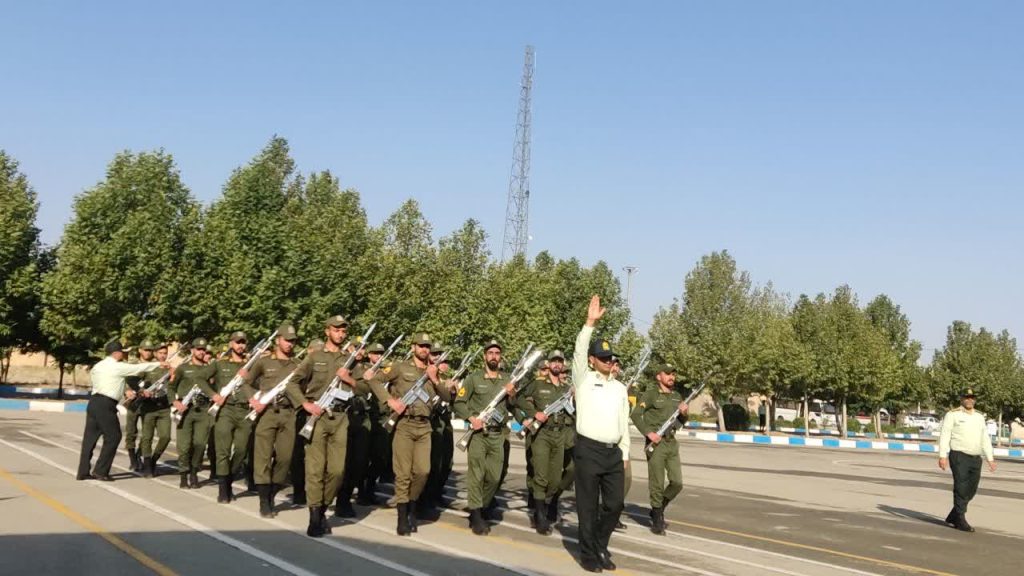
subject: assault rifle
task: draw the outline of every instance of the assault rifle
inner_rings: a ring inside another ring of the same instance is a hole
[[[142,395],[143,392],[149,392],[151,396],[155,396],[162,392],[166,391],[166,386],[174,370],[180,363],[175,365],[157,380],[147,386],[141,386],[133,399],[124,398],[121,402],[121,405],[128,407],[136,404],[144,398]],[[183,357],[183,353],[187,353],[190,349],[186,347],[181,347],[176,353],[173,359]]]
[[[336,374],[315,404],[324,412],[330,413],[335,402],[346,402],[353,397],[353,390],[341,387],[343,383],[340,376]],[[377,323],[372,323],[359,342],[359,346],[349,355],[342,369],[350,370],[358,355],[365,347]],[[320,415],[310,414],[303,428],[298,433],[306,439],[311,439],[316,424],[319,419]]]
[[[417,401],[421,401],[430,406],[436,403],[437,396],[431,396],[425,389],[425,384],[429,380],[428,376],[425,372],[408,391],[404,394],[400,400],[406,407],[406,411],[410,407]],[[385,429],[389,432],[394,429],[401,414],[393,413],[385,424]],[[444,362],[449,354],[446,350],[433,364],[438,365]]]
[[[564,394],[546,407],[543,411],[544,415],[549,418],[563,411],[571,415],[575,413],[573,398],[574,390],[570,385]],[[523,426],[517,434],[520,439],[524,439],[528,434],[535,433],[545,424],[537,420],[533,419],[529,426]]]
[[[678,408],[673,413],[659,428],[655,433],[663,439],[667,434],[674,434],[676,426],[678,425],[678,419],[680,412]],[[689,404],[702,390],[705,386],[707,382],[703,382],[694,388],[684,401],[685,404]],[[654,452],[656,444],[652,442],[646,447],[646,451],[649,455]]]
[[[266,405],[274,401],[285,389],[287,384],[297,371],[297,367],[272,388],[262,393],[258,391],[252,396],[256,400],[260,403]],[[254,409],[247,414],[246,418],[254,422],[260,413]],[[308,347],[295,356],[295,360],[299,359],[308,351]]]
[[[270,336],[256,344],[252,350],[249,358],[244,365],[240,368],[239,373],[243,370],[248,371],[265,350],[267,350],[273,343],[274,339],[277,335],[279,331],[275,330]],[[235,392],[243,384],[243,375],[237,374],[219,391],[219,395],[226,398]],[[216,416],[222,406],[215,403],[208,410],[209,414]]]
[[[501,425],[507,411],[501,405],[509,394],[503,385],[495,396],[477,417],[483,421],[485,426],[489,424]],[[539,361],[543,354],[542,350],[533,350],[528,356],[524,356],[517,365],[516,370],[512,373],[510,381],[517,392],[522,383],[531,372],[535,364]],[[477,430],[470,428],[459,440],[457,446],[464,451],[468,449],[470,439]],[[527,350],[531,350],[534,346],[531,344]]]

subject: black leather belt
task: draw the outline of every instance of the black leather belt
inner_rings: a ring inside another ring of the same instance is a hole
[[[608,449],[614,448],[618,447],[618,443],[604,442],[598,441],[582,435],[577,434],[577,440],[585,444],[589,444],[602,447]]]

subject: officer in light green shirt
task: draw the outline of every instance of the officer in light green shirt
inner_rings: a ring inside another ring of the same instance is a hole
[[[945,521],[960,530],[970,532],[974,531],[965,518],[968,503],[976,494],[981,475],[982,457],[987,461],[991,473],[996,470],[991,440],[986,431],[986,418],[984,414],[974,410],[976,398],[973,388],[968,388],[961,396],[961,407],[948,411],[943,420],[939,443],[939,467],[943,470],[951,468],[954,481],[954,505]]]

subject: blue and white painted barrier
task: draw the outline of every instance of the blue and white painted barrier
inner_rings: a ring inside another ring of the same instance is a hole
[[[7,410],[39,411],[46,412],[86,412],[87,402],[79,401],[70,402],[18,399],[0,398],[0,409]]]
[[[743,443],[747,444],[831,448],[912,452],[938,454],[938,447],[933,444],[927,444],[863,440],[857,440],[826,438],[808,438],[793,436],[774,436],[747,434],[683,431],[684,435],[701,441],[727,443]],[[1003,457],[1024,458],[1024,449],[1006,448],[994,448],[994,455]]]
[[[24,386],[0,385],[0,397],[6,397],[18,395],[43,397],[50,398],[56,398],[58,389],[51,387],[38,387]],[[65,388],[63,392],[64,396],[66,397],[87,399],[90,394],[90,390],[81,388]]]

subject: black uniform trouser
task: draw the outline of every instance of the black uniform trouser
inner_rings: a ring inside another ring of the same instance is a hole
[[[574,447],[575,465],[576,502],[580,537],[581,557],[582,561],[598,561],[601,553],[607,551],[610,538],[624,507],[624,465],[621,451],[617,444],[600,443],[579,434]]]
[[[953,498],[955,512],[961,515],[966,513],[968,504],[976,494],[980,479],[983,458],[979,455],[971,455],[957,451],[950,451],[949,460],[954,481]]]
[[[300,408],[297,412],[296,416],[294,445],[290,467],[290,477],[293,490],[293,499],[305,497],[305,476],[305,453],[306,443],[305,438],[296,433],[305,426],[308,414],[305,410]]]
[[[381,423],[377,420],[372,420],[368,442],[368,468],[364,478],[364,483],[360,490],[361,495],[365,494],[367,498],[373,499],[376,488],[377,482],[386,476],[390,457],[389,450],[390,439],[388,434]]]
[[[363,420],[367,417],[363,414],[349,416],[350,420],[347,433],[348,434],[346,460],[344,478],[338,495],[339,499],[346,500],[350,499],[355,490],[359,488],[361,497],[365,496],[362,492],[367,471],[369,466],[370,432]]]
[[[100,394],[92,394],[87,405],[85,428],[83,436],[78,472],[78,476],[88,476],[93,453],[101,435],[103,439],[103,445],[94,470],[97,476],[104,476],[109,474],[118,446],[122,438],[121,428],[116,409],[118,402]]]

